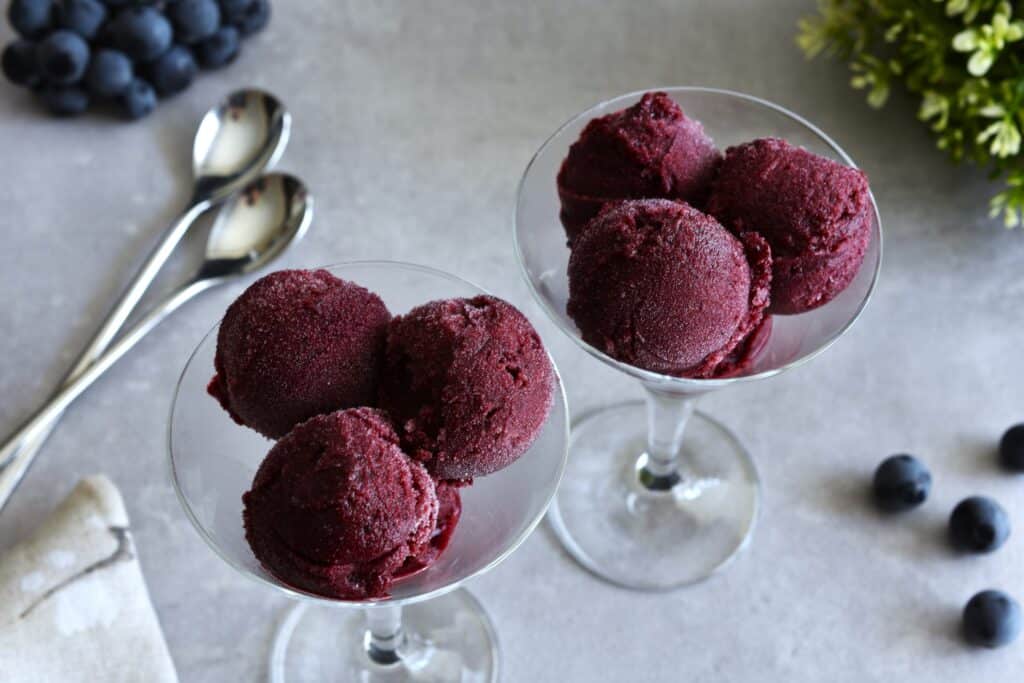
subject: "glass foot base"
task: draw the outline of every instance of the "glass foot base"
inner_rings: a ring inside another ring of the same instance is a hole
[[[409,681],[420,683],[495,683],[498,679],[499,654],[496,636],[490,620],[478,601],[465,590],[459,589],[440,597],[402,607],[402,621],[406,638],[399,650],[399,661],[384,665],[371,661],[366,650],[366,617],[362,610],[349,607],[332,607],[302,602],[288,611],[275,637],[269,663],[269,679],[272,683],[327,682],[395,683]]]
[[[640,485],[637,463],[645,448],[647,418],[644,402],[631,402],[602,409],[584,416],[572,428],[568,466],[558,493],[549,511],[549,521],[568,552],[589,571],[614,584],[637,590],[667,590],[698,582],[726,565],[748,543],[759,509],[759,484],[757,472],[748,452],[732,432],[708,416],[698,412],[687,422],[680,460],[690,468],[681,482],[665,490],[653,491]]]

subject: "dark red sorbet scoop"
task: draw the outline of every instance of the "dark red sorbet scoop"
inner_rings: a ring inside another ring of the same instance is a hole
[[[409,572],[410,564],[424,566],[435,560],[443,548],[436,541],[439,505],[435,484],[424,467],[404,454],[388,417],[378,409],[358,408],[316,416],[296,427],[274,445],[257,471],[250,491],[243,495],[245,535],[257,559],[271,573],[289,585],[324,596],[345,599],[365,599],[385,596],[392,581]],[[441,531],[450,534],[457,520],[448,512],[447,526]]]
[[[771,253],[764,239],[752,233],[736,238],[713,218],[682,202],[651,199],[611,202],[577,235],[568,267],[569,293],[567,312],[576,323],[585,341],[617,360],[658,373],[697,378],[735,375],[747,367],[763,347],[770,325],[763,325],[770,284]]]
[[[545,422],[553,401],[554,371],[539,336],[524,315],[507,302],[491,296],[428,302],[393,320],[388,329],[386,358],[379,405],[391,413],[408,453],[423,462],[436,478],[463,481],[495,472],[511,464],[529,448]]]
[[[215,361],[216,374],[209,384],[209,391],[238,423],[248,426],[270,438],[280,438],[295,425],[315,415],[351,407],[375,405],[383,356],[385,334],[390,315],[380,297],[357,285],[341,280],[325,270],[284,270],[267,275],[250,286],[228,309],[219,328]]]
[[[722,156],[697,120],[687,118],[680,107],[664,92],[646,93],[634,106],[590,121],[570,149],[557,177],[561,208],[560,218],[571,242],[586,223],[597,214],[603,204],[611,200],[633,198],[661,198],[685,200],[695,206],[702,207]]]
[[[867,178],[863,172],[775,138],[765,138],[728,148],[708,204],[708,211],[737,235],[750,230],[760,233],[770,244],[773,258],[773,272],[770,313],[798,314],[829,303],[852,282],[862,264],[871,235],[873,212]]]

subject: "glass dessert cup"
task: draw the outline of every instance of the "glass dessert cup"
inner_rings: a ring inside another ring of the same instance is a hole
[[[558,327],[592,356],[641,382],[646,401],[619,403],[581,416],[573,423],[566,477],[549,512],[549,521],[568,552],[593,574],[620,586],[640,590],[666,590],[698,582],[728,564],[747,544],[759,512],[759,478],[750,454],[731,428],[694,409],[703,394],[739,384],[766,379],[807,362],[824,351],[848,330],[866,306],[876,282],[882,255],[881,223],[874,201],[872,235],[863,264],[852,284],[828,304],[797,316],[773,316],[773,330],[766,347],[747,371],[733,378],[701,380],[662,375],[622,363],[586,343],[567,312],[569,251],[559,214],[556,174],[571,145],[589,120],[633,105],[644,92],[635,92],[598,104],[568,121],[543,144],[527,167],[518,190],[514,226],[515,245],[522,272],[536,300]],[[852,159],[818,128],[797,115],[767,101],[735,92],[695,87],[663,88],[690,117],[699,120],[720,149],[760,137],[779,136],[812,152],[854,166]]]
[[[461,490],[463,513],[449,546],[431,567],[393,583],[388,598],[352,602],[327,598],[289,586],[266,571],[254,557],[244,537],[241,498],[272,443],[252,430],[236,425],[206,392],[216,346],[216,328],[204,338],[186,365],[175,393],[169,428],[170,463],[174,488],[191,522],[215,553],[243,575],[295,599],[298,604],[288,612],[276,634],[269,658],[269,680],[276,682],[317,681],[497,681],[500,656],[495,631],[483,607],[460,585],[496,566],[523,542],[543,517],[553,497],[565,467],[568,437],[568,413],[560,378],[549,418],[530,450],[508,467]],[[426,267],[392,262],[356,262],[327,268],[334,274],[377,292],[394,315],[434,299],[473,296],[484,292],[466,281]]]

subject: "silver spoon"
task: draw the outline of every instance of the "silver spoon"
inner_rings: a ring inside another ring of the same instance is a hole
[[[275,259],[304,235],[312,219],[313,199],[299,180],[289,175],[272,173],[255,180],[221,210],[208,238],[204,261],[193,278],[158,304],[116,342],[81,373],[67,383],[11,436],[0,450],[0,461],[11,458],[0,474],[0,511],[4,507],[34,459],[38,448],[20,448],[37,440],[39,435],[48,433],[67,406],[167,316],[202,291],[257,270]]]
[[[116,335],[188,229],[201,214],[216,204],[223,201],[256,178],[279,159],[290,137],[291,117],[279,100],[271,94],[258,90],[242,90],[231,94],[204,115],[197,130],[193,145],[194,190],[188,206],[167,230],[105,321],[75,367],[79,371],[93,358],[101,354]]]
[[[110,312],[62,383],[67,383],[80,374],[109,346],[188,229],[202,213],[248,184],[279,159],[289,139],[291,120],[289,114],[277,98],[261,90],[242,90],[231,94],[204,115],[196,132],[193,147],[194,190],[188,206],[166,231],[118,302]],[[50,433],[44,430],[34,441],[23,444],[25,449],[38,449]],[[0,456],[0,466],[4,465],[12,454],[5,452]]]

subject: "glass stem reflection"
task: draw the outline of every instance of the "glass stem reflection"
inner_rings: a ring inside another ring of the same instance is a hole
[[[366,608],[367,630],[364,639],[364,644],[368,657],[376,664],[386,666],[397,664],[400,660],[399,650],[404,643],[406,638],[402,625],[402,607],[393,605],[384,605],[375,607]]]
[[[638,462],[638,478],[641,485],[651,491],[668,491],[683,481],[685,475],[680,466],[680,448],[687,423],[694,410],[696,403],[696,397],[664,392],[645,385],[648,425],[646,450]]]

